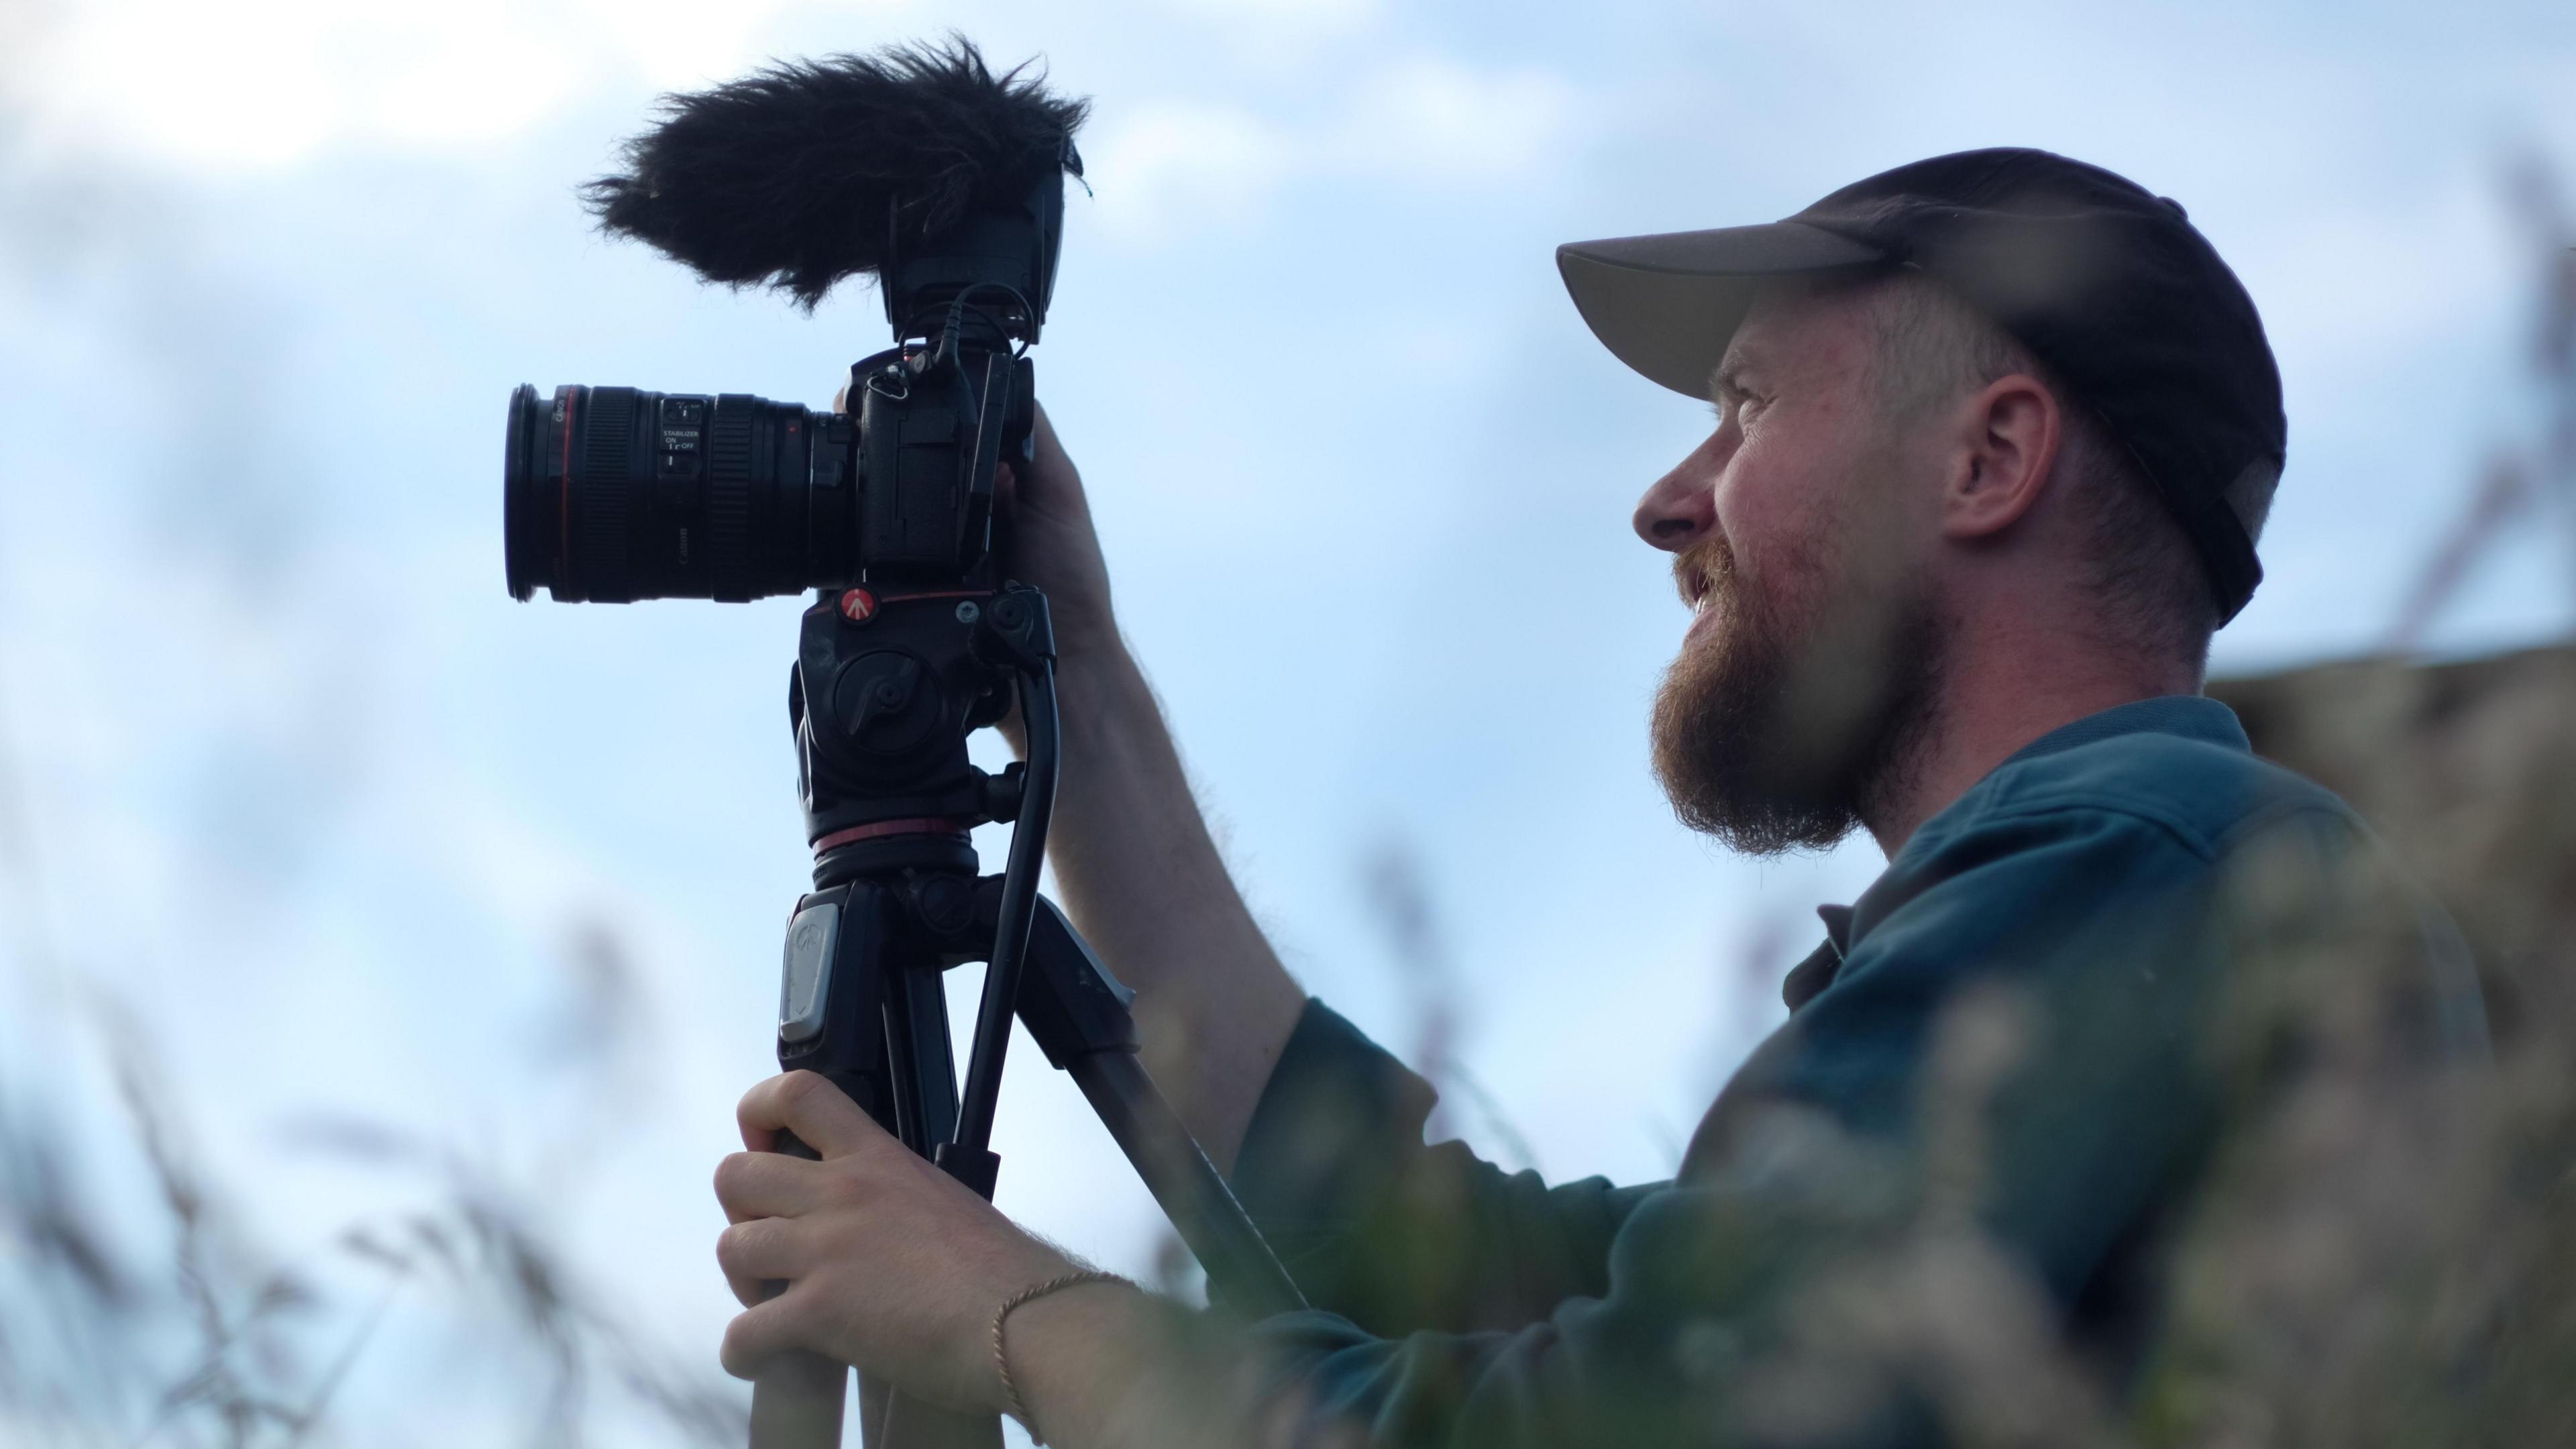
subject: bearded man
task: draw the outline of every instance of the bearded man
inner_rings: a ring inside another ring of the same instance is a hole
[[[2253,1054],[2230,1016],[2272,976],[2270,951],[2354,907],[2347,863],[2375,854],[2364,827],[2328,792],[2255,759],[2232,713],[2199,693],[2210,634],[2245,605],[2286,438],[2278,376],[2253,303],[2180,207],[2101,169],[2026,149],[1921,161],[1843,188],[1783,223],[1565,246],[1559,269],[1595,334],[1640,374],[1718,404],[1716,430],[1644,495],[1633,520],[1698,613],[1653,710],[1653,762],[1683,821],[1750,853],[1826,846],[1865,828],[1890,864],[1784,985],[1791,1016],[1725,1086],[1667,1184],[1545,1183],[1423,1139],[1432,1090],[1293,982],[1244,908],[1203,826],[1151,694],[1121,642],[1078,479],[1050,428],[1015,493],[1016,565],[1057,607],[1066,761],[1051,843],[1065,903],[1104,960],[1135,990],[1146,1064],[1295,1275],[1314,1310],[1241,1327],[1077,1267],[900,1146],[810,1073],[772,1078],[743,1101],[744,1152],[720,1165],[721,1263],[746,1304],[723,1349],[738,1374],[789,1348],[817,1349],[936,1404],[1016,1415],[1050,1443],[1491,1445],[1912,1442],[1995,1427],[2048,1443],[2047,1406],[2116,1401],[2135,1384],[2167,1299],[2161,1267]],[[2423,1027],[2439,1051],[2475,1052],[2483,1026],[2436,913],[2417,913]],[[1962,1410],[1955,1388],[2002,1364],[2014,1392]],[[785,1127],[822,1152],[819,1163],[760,1152]]]

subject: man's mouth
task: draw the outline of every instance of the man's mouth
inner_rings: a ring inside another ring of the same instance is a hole
[[[1686,630],[1685,641],[1694,640],[1711,626],[1721,612],[1717,606],[1715,591],[1703,587],[1691,602],[1692,618]]]
[[[1677,557],[1674,566],[1675,585],[1682,600],[1693,613],[1685,638],[1696,638],[1719,613],[1732,594],[1732,558],[1723,544],[1713,538]]]
[[[1680,580],[1682,598],[1692,613],[1684,634],[1685,644],[1694,641],[1714,627],[1726,610],[1728,591],[1706,573],[1694,571]]]

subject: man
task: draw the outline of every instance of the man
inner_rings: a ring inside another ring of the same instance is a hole
[[[817,1348],[940,1404],[1019,1415],[1056,1444],[1323,1440],[1387,1445],[1901,1441],[1963,1424],[1952,1389],[2001,1334],[2021,1400],[2132,1385],[2157,1322],[2162,1255],[2215,1148],[2239,1058],[2205,1046],[2267,947],[2352,903],[2336,865],[2370,854],[2361,827],[2331,795],[2254,759],[2232,714],[2198,694],[2209,634],[2245,604],[2285,439],[2277,373],[2251,301],[2179,207],[2104,171],[2035,151],[1992,150],[1926,160],[1844,188],[1781,224],[1566,246],[1559,268],[1595,334],[1644,376],[1719,405],[1710,438],[1644,494],[1634,527],[1672,560],[1695,619],[1653,711],[1654,765],[1685,822],[1751,852],[1825,846],[1864,827],[1891,864],[1785,984],[1791,1019],[1753,1054],[1702,1122],[1673,1183],[1546,1185],[1421,1140],[1431,1091],[1293,983],[1245,910],[1209,841],[1148,688],[1121,644],[1076,473],[1049,428],[1016,495],[1016,570],[1049,592],[1059,617],[1066,764],[1052,843],[1065,903],[1106,962],[1135,989],[1146,1063],[1316,1305],[1239,1333],[1111,1279],[1056,1285],[1075,1265],[896,1146],[817,1077],[776,1077],[743,1101],[746,1145],[716,1177],[731,1219],[718,1256],[747,1306],[724,1345],[736,1373],[787,1347]],[[2475,1000],[2433,993],[2452,1046],[2476,1035]],[[784,1126],[823,1152],[818,1164],[758,1152]],[[1869,1296],[1874,1282],[1934,1284],[1911,1308]]]

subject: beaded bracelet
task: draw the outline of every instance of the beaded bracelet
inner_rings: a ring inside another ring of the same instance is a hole
[[[993,1317],[991,1336],[995,1360],[1009,1409],[1028,1428],[1033,1445],[1042,1446],[1046,1443],[1020,1394],[1012,1375],[1004,1345],[1004,1327],[1011,1313],[1027,1303],[1065,1289],[1092,1283],[1115,1283],[1136,1287],[1131,1281],[1117,1274],[1095,1270],[1068,1273],[1019,1290],[1004,1302]]]

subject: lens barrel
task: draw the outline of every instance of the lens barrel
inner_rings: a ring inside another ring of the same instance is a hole
[[[854,564],[855,428],[848,418],[750,396],[665,394],[620,387],[560,386],[549,403],[524,384],[512,394],[506,432],[505,553],[508,590],[523,601],[542,585],[559,601],[624,602],[658,597],[740,601],[829,585],[848,579]]]

